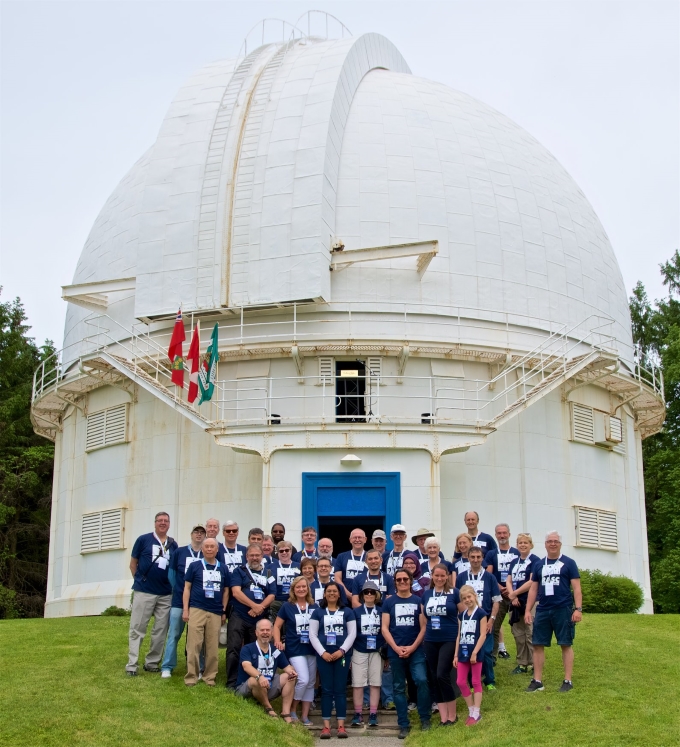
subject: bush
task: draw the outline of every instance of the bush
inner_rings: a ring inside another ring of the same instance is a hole
[[[18,602],[16,592],[0,585],[0,619],[14,619],[20,617],[20,611]]]
[[[642,588],[637,583],[625,576],[613,576],[609,573],[603,573],[599,570],[580,570],[583,599],[583,611],[589,613],[636,613],[642,605],[644,600]]]
[[[121,617],[128,616],[132,613],[130,611],[120,607],[113,605],[104,610],[101,614],[101,616],[112,616]]]
[[[680,613],[680,549],[675,548],[670,550],[666,556],[657,562],[653,570],[651,579],[653,600],[655,605],[655,611],[665,613]]]

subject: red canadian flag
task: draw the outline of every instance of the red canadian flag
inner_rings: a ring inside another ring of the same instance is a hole
[[[186,338],[185,331],[182,319],[182,313],[180,308],[177,315],[168,351],[168,356],[171,363],[171,380],[176,386],[183,387],[184,383],[183,350],[183,343]]]
[[[200,330],[198,322],[194,329],[186,362],[190,363],[190,372],[188,396],[188,402],[192,404],[198,395],[198,382],[200,355]]]

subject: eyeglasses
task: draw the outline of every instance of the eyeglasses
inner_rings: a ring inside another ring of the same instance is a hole
[[[225,528],[224,533],[229,534],[238,534],[239,529],[226,529]]]
[[[400,583],[408,583],[411,581],[407,578],[402,578],[404,577],[396,579],[395,578],[395,583],[399,584]]]

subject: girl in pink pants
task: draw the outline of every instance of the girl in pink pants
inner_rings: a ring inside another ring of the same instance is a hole
[[[484,644],[486,636],[486,615],[480,607],[475,589],[469,585],[464,585],[460,590],[460,598],[466,609],[458,615],[459,627],[453,664],[457,669],[457,682],[469,710],[469,716],[466,722],[466,726],[476,725],[481,719],[480,711],[482,699],[482,689],[481,678],[482,662],[477,660],[478,655]],[[468,675],[471,672],[474,695],[470,691],[468,684]]]

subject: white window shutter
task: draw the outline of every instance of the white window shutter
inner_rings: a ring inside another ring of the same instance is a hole
[[[575,506],[576,518],[576,545],[582,547],[593,548],[618,551],[618,537],[616,513],[582,506]]]
[[[598,511],[599,529],[599,548],[618,551],[618,539],[616,515],[614,512]]]
[[[333,385],[334,381],[334,359],[331,357],[319,357],[319,384]]]
[[[371,384],[375,385],[382,382],[382,357],[368,357],[366,363],[366,377],[370,380]]]
[[[608,416],[607,440],[613,443],[619,443],[623,440],[622,427],[622,420],[613,416]]]
[[[93,413],[87,415],[86,452],[107,446],[127,442],[127,421],[128,405],[125,403]]]
[[[123,549],[124,527],[124,509],[120,508],[100,512],[96,512],[83,515],[81,539],[81,554],[85,554],[104,550]]]
[[[576,403],[571,403],[572,419],[572,440],[590,444],[594,444],[594,417],[593,408]]]

